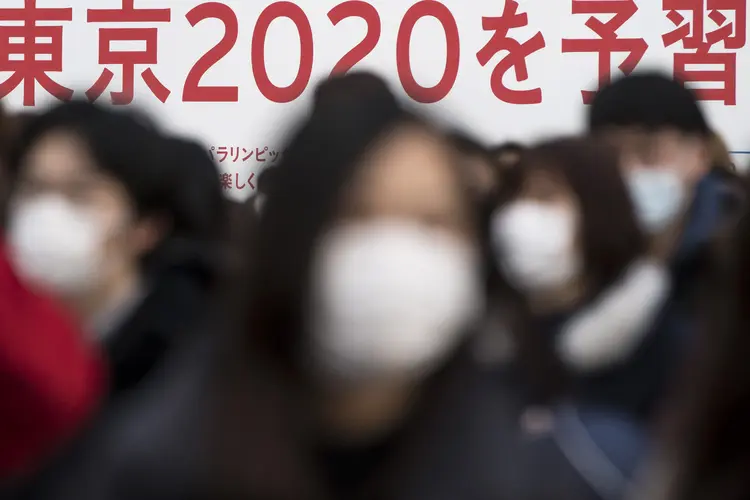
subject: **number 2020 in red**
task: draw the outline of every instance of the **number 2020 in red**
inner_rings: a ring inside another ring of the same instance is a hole
[[[396,42],[396,62],[398,75],[406,93],[417,102],[432,103],[442,100],[451,90],[457,80],[460,57],[460,38],[456,21],[449,9],[443,4],[434,0],[423,0],[411,6],[405,14],[399,27]],[[272,102],[287,103],[295,100],[301,95],[309,84],[313,68],[314,52],[313,32],[308,17],[298,5],[288,1],[280,1],[271,4],[262,11],[254,27],[251,44],[251,67],[256,84],[262,95]],[[237,16],[229,6],[216,2],[208,2],[197,6],[187,13],[186,18],[192,27],[207,19],[217,19],[224,24],[224,37],[198,60],[189,72],[185,81],[182,100],[186,102],[238,102],[238,86],[206,86],[199,83],[206,72],[230,52],[237,43],[239,28]],[[410,52],[412,33],[417,22],[424,17],[436,18],[444,29],[447,45],[446,64],[440,81],[434,86],[424,87],[415,80],[411,67]],[[281,87],[274,84],[268,76],[265,61],[265,43],[267,33],[272,22],[280,18],[286,18],[292,21],[297,29],[300,47],[299,67],[294,81],[287,86]],[[375,49],[382,34],[381,20],[378,11],[366,1],[350,0],[337,5],[328,12],[328,18],[334,26],[346,19],[355,18],[363,19],[367,26],[364,38],[343,56],[334,67],[331,73],[345,73]]]

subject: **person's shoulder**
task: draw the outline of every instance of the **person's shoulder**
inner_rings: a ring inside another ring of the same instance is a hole
[[[119,399],[106,433],[106,460],[109,464],[106,490],[113,500],[188,498],[181,494],[193,488],[201,469],[199,462],[207,453],[205,435],[201,432],[205,427],[205,406],[212,403],[208,389],[206,367],[207,360],[195,355],[200,346],[192,345],[177,354],[137,390]]]

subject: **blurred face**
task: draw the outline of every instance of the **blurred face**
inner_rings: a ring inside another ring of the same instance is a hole
[[[648,132],[636,129],[624,129],[610,133],[609,138],[621,151],[621,163],[636,210],[638,218],[644,230],[653,235],[662,234],[674,225],[689,206],[696,185],[708,172],[711,166],[710,152],[707,141],[702,138],[667,129],[654,132]]]
[[[574,282],[580,277],[582,266],[580,234],[581,217],[579,204],[573,192],[561,177],[550,170],[530,167],[516,199],[495,211],[492,221],[492,241],[496,254],[496,260],[504,275],[515,289],[531,294],[556,291]]]
[[[670,129],[653,132],[642,131],[635,129],[624,129],[612,133],[611,140],[622,150],[622,165],[626,173],[633,170],[643,168],[666,169],[674,171],[688,189],[692,189],[695,185],[710,170],[710,157],[708,145],[705,139]]]
[[[419,128],[406,128],[392,132],[365,161],[344,199],[343,215],[346,219],[373,220],[383,218],[394,218],[406,220],[428,227],[439,229],[463,240],[468,244],[474,244],[475,232],[466,196],[459,183],[456,167],[457,154],[435,136]]]
[[[417,379],[439,365],[481,314],[484,302],[480,248],[468,195],[458,181],[455,152],[440,137],[415,126],[401,126],[378,141],[363,160],[342,199],[340,217],[322,237],[313,261],[310,320],[315,352],[325,373],[350,382]]]
[[[10,241],[19,271],[33,281],[67,297],[85,299],[87,295],[106,293],[105,289],[128,273],[138,272],[138,259],[153,243],[147,223],[137,220],[131,200],[122,184],[101,170],[90,155],[85,144],[74,135],[64,132],[52,132],[41,138],[30,150],[20,165],[18,181],[11,204],[10,225]]]

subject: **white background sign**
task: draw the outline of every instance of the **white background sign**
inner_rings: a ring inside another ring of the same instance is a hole
[[[428,88],[444,83],[429,94],[436,103],[424,104],[429,112],[456,121],[492,144],[511,139],[528,141],[544,135],[579,131],[585,112],[581,90],[596,90],[600,66],[617,76],[621,65],[637,62],[637,69],[660,68],[669,72],[681,64],[699,80],[693,87],[713,90],[704,96],[715,100],[703,103],[713,126],[727,138],[732,151],[750,151],[750,51],[745,47],[747,8],[746,1],[704,0],[703,8],[693,13],[683,0],[442,0],[376,0],[372,1],[302,0],[275,3],[268,0],[226,0],[217,3],[194,0],[3,0],[0,6],[0,83],[0,94],[12,109],[34,102],[38,106],[51,102],[48,79],[81,95],[101,94],[100,101],[111,101],[111,92],[121,92],[129,61],[133,61],[133,101],[171,129],[199,138],[214,154],[222,170],[242,184],[255,172],[272,163],[282,145],[279,130],[303,109],[316,81],[329,74],[347,52],[361,43],[353,68],[374,70],[387,77],[399,93],[418,85]],[[501,63],[510,68],[494,87],[539,91],[514,95],[492,91],[492,73]],[[500,43],[481,52],[502,24],[511,29],[499,32]],[[232,186],[231,195],[240,199],[248,195],[251,187]],[[136,13],[116,13],[105,9],[118,9],[134,3]],[[200,90],[196,85],[220,90]],[[607,47],[613,50],[608,62]]]

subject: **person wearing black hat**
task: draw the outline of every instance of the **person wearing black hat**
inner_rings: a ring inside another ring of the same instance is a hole
[[[654,72],[644,72],[625,77],[600,90],[589,109],[588,126],[594,136],[617,146],[620,150],[622,167],[640,224],[650,238],[652,254],[666,262],[670,268],[672,292],[646,340],[622,367],[617,379],[621,380],[620,388],[613,392],[627,408],[642,418],[650,419],[660,405],[675,371],[687,353],[697,321],[695,310],[703,278],[714,263],[711,250],[715,235],[733,219],[736,191],[732,186],[734,175],[723,169],[713,169],[710,150],[711,130],[694,94],[679,80]]]

